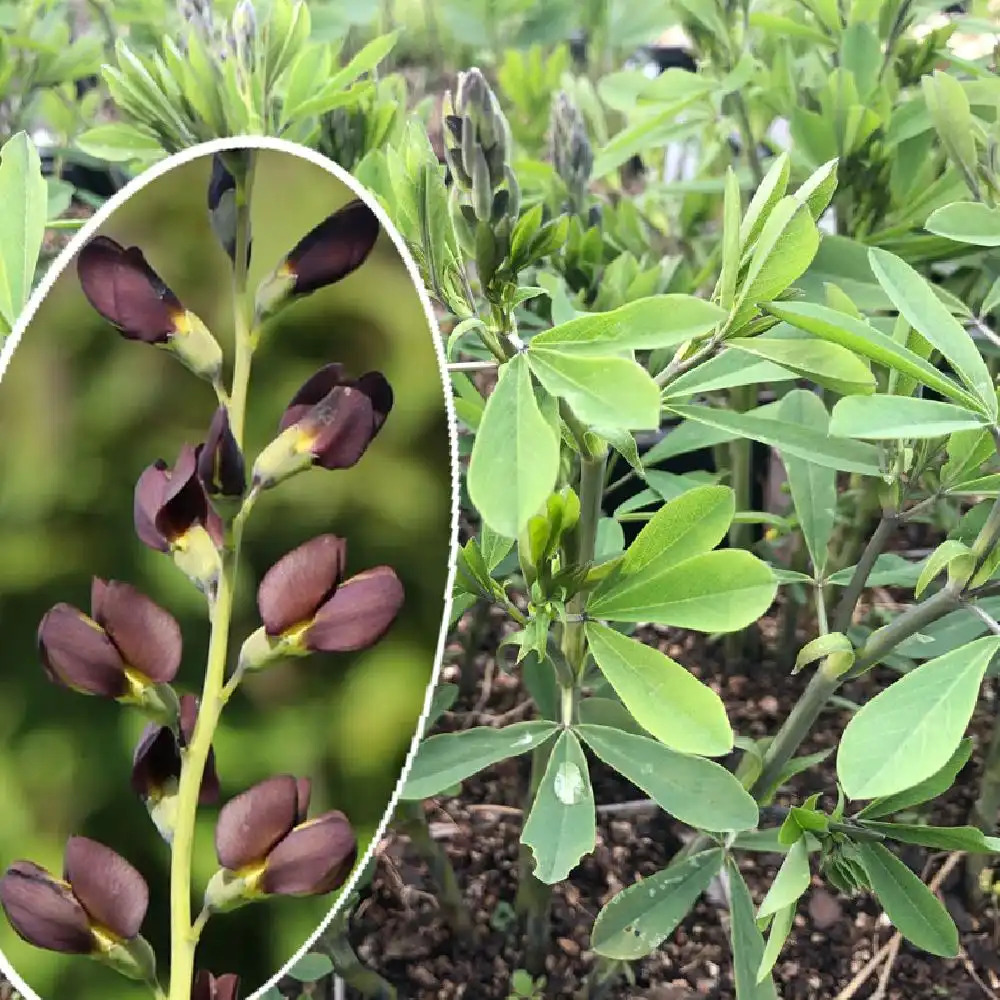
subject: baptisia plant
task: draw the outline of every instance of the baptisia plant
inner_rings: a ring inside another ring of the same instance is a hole
[[[354,866],[358,847],[349,815],[337,809],[309,818],[310,780],[278,774],[227,800],[219,812],[215,841],[220,870],[204,889],[201,910],[193,915],[191,882],[196,811],[222,798],[213,739],[222,713],[248,670],[261,670],[286,657],[367,650],[387,632],[404,602],[403,588],[393,568],[383,565],[348,575],[347,541],[330,533],[306,541],[277,561],[260,582],[258,597],[262,628],[247,638],[229,673],[230,624],[244,527],[260,494],[307,468],[347,470],[360,461],[392,410],[392,388],[378,371],[353,377],[339,364],[326,365],[304,383],[281,416],[276,437],[252,463],[245,461],[242,444],[251,365],[266,322],[299,298],[347,277],[362,266],[380,234],[377,218],[361,201],[353,201],[321,222],[284,257],[248,302],[247,275],[255,152],[235,150],[215,158],[208,200],[216,235],[231,260],[235,358],[228,386],[223,376],[223,352],[205,324],[186,308],[137,247],[124,247],[106,237],[94,237],[80,252],[77,271],[84,293],[94,308],[129,340],[159,346],[212,385],[219,401],[203,442],[182,444],[173,465],[158,458],[137,476],[132,517],[139,541],[170,559],[202,593],[212,627],[201,695],[177,692],[173,685],[182,659],[182,630],[170,612],[125,582],[95,578],[88,611],[61,602],[45,613],[37,633],[42,666],[50,680],[72,691],[115,700],[150,719],[133,753],[131,784],[170,850],[171,949],[168,986],[162,985],[153,950],[140,933],[150,894],[144,877],[112,848],[82,837],[70,837],[61,879],[27,860],[14,861],[0,880],[0,902],[15,932],[36,947],[95,958],[129,978],[143,981],[159,1000],[238,1000],[239,978],[195,969],[195,952],[202,929],[212,915],[273,896],[323,895],[341,888]]]
[[[787,151],[764,163],[756,190],[746,202],[735,170],[726,171],[710,267],[681,291],[627,295],[618,307],[588,310],[545,270],[567,264],[567,215],[551,217],[551,197],[520,182],[510,165],[509,133],[486,79],[474,69],[462,75],[445,117],[450,194],[421,136],[370,161],[367,173],[413,247],[429,286],[455,317],[448,347],[468,462],[464,484],[479,524],[460,552],[452,615],[494,604],[514,623],[506,639],[536,715],[527,721],[443,733],[424,739],[409,774],[396,824],[427,857],[442,894],[442,911],[457,936],[470,925],[455,873],[428,833],[420,800],[448,794],[480,768],[530,753],[517,906],[525,929],[526,964],[535,974],[545,971],[550,893],[595,846],[597,827],[588,751],[694,833],[665,869],[628,885],[604,905],[591,931],[593,997],[668,938],[715,879],[727,887],[737,996],[776,997],[772,972],[815,867],[841,892],[874,894],[902,936],[929,953],[954,956],[959,948],[957,930],[935,893],[889,849],[894,841],[987,856],[996,852],[995,813],[973,828],[913,823],[910,811],[946,791],[972,751],[965,734],[985,672],[1000,649],[1000,627],[988,603],[997,593],[1000,504],[994,468],[1000,436],[995,379],[961,318],[966,307],[886,248],[862,249],[865,279],[845,286],[806,280],[823,238],[818,224],[837,192],[838,164],[833,158],[807,169]],[[725,651],[746,660],[744,632],[766,613],[782,587],[801,590],[815,608],[815,634],[792,657],[797,672],[818,664],[800,697],[772,737],[752,738],[734,731],[717,690],[635,631],[649,624],[739,639]],[[776,806],[777,791],[828,756],[799,749],[841,686],[904,654],[913,669],[860,708],[840,734],[835,785]],[[593,193],[580,121],[561,97],[554,110],[553,163],[563,187],[557,197],[579,219]],[[896,529],[961,496],[981,499],[952,536],[919,568],[884,551]],[[747,460],[751,441],[775,449],[784,465],[791,510],[783,516],[753,509]],[[880,519],[853,559],[835,544],[845,476],[878,499]],[[912,601],[880,628],[870,628],[859,613],[866,588],[887,580],[913,588]],[[756,907],[738,864],[744,851],[783,852],[781,871]],[[653,467],[690,448],[724,446],[713,475],[671,475]],[[797,538],[803,555],[794,568],[785,567],[769,538],[756,546],[746,529],[756,521]],[[608,512],[611,456],[627,464],[643,489]],[[437,691],[429,726],[454,702],[458,689],[448,684]],[[643,452],[640,436],[668,430]],[[635,538],[624,535],[630,521],[643,524]],[[762,386],[778,398],[758,406]]]

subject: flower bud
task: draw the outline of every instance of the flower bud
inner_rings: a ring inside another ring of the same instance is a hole
[[[243,455],[231,431],[228,412],[225,406],[220,406],[213,417],[205,443],[196,450],[198,477],[209,499],[241,499],[246,489],[246,475]]]
[[[218,380],[222,364],[221,348],[201,320],[183,307],[175,295],[150,266],[138,247],[125,248],[107,237],[99,236],[88,242],[81,251],[77,263],[77,271],[85,296],[98,313],[115,326],[126,338],[159,346],[173,353],[196,374],[210,381]]]
[[[358,199],[351,202],[329,216],[300,240],[283,261],[263,280],[256,293],[255,306],[255,326],[276,313],[290,300],[340,281],[359,268],[371,253],[380,232],[379,220],[363,201]]]
[[[235,262],[236,224],[236,182],[234,172],[238,167],[245,174],[246,164],[240,159],[235,162],[232,153],[238,153],[242,151],[234,151],[226,154],[214,154],[212,162],[212,171],[209,184],[207,203],[212,229],[231,261]],[[248,264],[250,255],[250,234],[248,233]]]

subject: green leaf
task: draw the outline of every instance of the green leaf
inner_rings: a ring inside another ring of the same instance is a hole
[[[774,982],[768,975],[763,982],[758,982],[757,975],[765,949],[764,941],[755,919],[752,897],[735,861],[730,855],[726,861],[730,892],[731,926],[730,930],[732,946],[736,1000],[778,1000]]]
[[[532,850],[535,861],[534,876],[545,884],[552,884],[565,879],[583,856],[593,851],[596,839],[596,821],[594,800],[587,762],[577,738],[571,730],[564,730],[553,747],[547,766],[522,832],[521,842]]]
[[[640,958],[650,953],[675,930],[719,871],[725,858],[722,849],[712,849],[697,854],[681,863],[663,870],[630,886],[611,899],[599,913],[591,932],[591,945],[595,952],[606,957],[624,961]]]
[[[837,772],[845,792],[852,799],[866,799],[895,794],[926,780],[946,765],[961,741],[972,714],[986,669],[1000,647],[1000,637],[991,636],[975,641],[918,666],[872,699],[850,720],[841,739],[837,759]]]
[[[559,729],[555,723],[539,720],[513,724],[502,728],[479,727],[459,732],[436,735],[424,740],[420,743],[403,791],[403,799],[418,800],[439,794],[486,767],[505,759],[525,753],[546,742]]]
[[[309,953],[302,956],[288,971],[289,976],[301,982],[314,982],[331,973],[334,968],[332,961],[328,956],[318,953]]]
[[[906,939],[923,950],[942,957],[954,957],[959,951],[958,932],[944,906],[912,871],[881,844],[875,843],[856,844],[860,862],[863,866],[873,891],[893,924]]]
[[[828,558],[828,546],[834,529],[837,501],[836,474],[834,470],[786,453],[782,457],[794,506],[813,565],[819,575],[825,571]],[[822,401],[815,393],[800,389],[791,389],[781,401],[778,412],[783,422],[804,427],[823,435],[828,435],[829,416]]]
[[[869,259],[873,273],[902,316],[916,330],[948,360],[964,383],[977,397],[992,420],[997,419],[997,399],[989,371],[969,333],[964,329],[921,276],[905,261],[880,248],[870,248]]]
[[[796,908],[794,904],[790,904],[777,912],[772,920],[764,953],[756,973],[759,983],[769,976],[777,959],[781,949],[790,932]],[[789,854],[795,850],[794,844]]]
[[[164,157],[166,153],[161,146],[159,139],[145,130],[127,123],[117,122],[97,126],[86,131],[78,136],[75,143],[78,148],[89,155],[113,163],[137,160],[143,163],[151,163]]]
[[[19,132],[7,141],[0,150],[0,227],[0,315],[9,330],[13,328],[30,295],[47,220],[48,188],[41,172],[41,163],[36,149],[24,132]]]
[[[740,247],[745,250],[756,240],[774,207],[785,195],[790,174],[790,159],[787,153],[783,152],[773,162],[755,192],[744,216],[740,232]]]
[[[616,135],[596,154],[591,174],[593,180],[600,180],[619,168],[635,155],[679,141],[700,131],[703,125],[697,118],[689,120],[678,120],[677,113],[679,109],[701,96],[696,94],[691,100],[670,107],[659,113],[645,116]]]
[[[744,385],[753,385],[794,380],[797,376],[793,372],[767,361],[749,362],[744,352],[725,350],[696,366],[671,382],[663,389],[664,400],[680,400],[691,396]]]
[[[718,290],[718,295],[721,306],[727,311],[732,308],[735,298],[741,254],[740,225],[741,195],[738,178],[732,168],[727,166],[724,205],[724,219],[722,265]]]
[[[727,549],[700,554],[675,565],[662,568],[655,561],[643,571],[622,576],[612,575],[599,586],[588,603],[588,612],[595,617],[624,622],[651,622],[706,632],[731,632],[747,627],[764,613],[774,599],[777,583],[769,566],[750,553],[742,550]]]
[[[961,404],[976,406],[977,397],[969,393],[939,371],[929,362],[864,321],[829,307],[807,302],[766,303],[762,308],[782,320],[827,341],[839,344],[864,357],[910,377]]]
[[[918,439],[943,437],[958,431],[980,429],[984,424],[984,418],[979,414],[953,404],[917,397],[880,395],[871,396],[848,396],[837,402],[833,408],[830,424],[830,433],[837,436],[875,440]]]
[[[292,61],[288,70],[282,107],[282,117],[284,122],[290,122],[300,117],[298,108],[310,102],[316,94],[317,86],[321,81],[324,86],[331,76],[332,64],[332,52],[330,46],[313,44],[306,47],[299,52]]]
[[[854,659],[854,648],[849,638],[841,632],[830,632],[819,636],[802,647],[796,659],[793,673],[800,671],[803,667],[814,661],[838,654],[849,657],[852,663]],[[845,669],[849,668],[851,663],[847,663]]]
[[[541,347],[605,356],[620,350],[650,350],[672,347],[705,335],[726,318],[726,312],[711,303],[693,296],[678,294],[665,294],[636,300],[611,311],[582,315],[534,336],[530,342],[529,353]]]
[[[578,725],[575,730],[599,758],[643,791],[669,814],[694,828],[716,832],[730,832],[754,829],[758,822],[758,808],[754,800],[730,771],[702,757],[679,753],[647,737],[631,734],[605,726]]]
[[[774,419],[763,418],[753,413],[741,413],[704,406],[672,404],[667,408],[679,416],[775,447],[780,451],[831,468],[874,476],[881,475],[878,448],[861,442],[831,437],[807,428]]]
[[[810,879],[810,872],[808,846],[805,837],[799,837],[791,847],[776,875],[757,912],[757,920],[773,915],[785,907],[792,906],[809,887]]]
[[[529,518],[538,512],[555,487],[559,460],[559,438],[557,432],[545,418],[535,398],[526,359],[520,355],[502,367],[496,387],[486,403],[470,460],[467,477],[470,498],[485,522],[502,536],[517,537]]]
[[[857,818],[874,819],[911,809],[915,806],[934,799],[943,794],[953,785],[956,777],[971,757],[974,741],[965,737],[946,764],[930,777],[906,790],[892,795],[877,798],[870,802],[857,814]]]
[[[955,241],[985,247],[1000,247],[1000,209],[978,202],[956,202],[935,210],[927,220],[925,227],[928,231]]]
[[[793,196],[788,196],[776,205],[763,226],[754,248],[737,300],[738,311],[733,323],[735,329],[761,301],[769,301],[783,292],[807,270],[819,246],[818,230],[807,208]]]
[[[924,564],[916,585],[914,596],[919,598],[930,584],[943,569],[950,568],[953,563],[957,563],[959,572],[965,574],[965,580],[970,575],[975,565],[975,558],[969,547],[957,539],[947,539],[937,547]]]
[[[928,112],[947,152],[960,168],[965,178],[972,181],[976,178],[978,163],[975,138],[976,127],[971,112],[970,103],[959,79],[946,72],[935,70],[932,76],[923,76],[921,83]]]
[[[665,504],[656,512],[627,549],[621,568],[622,575],[634,574],[653,566],[658,570],[664,570],[694,556],[710,551],[726,537],[735,512],[735,495],[731,488],[723,486],[703,486],[692,489]]]
[[[661,742],[677,751],[708,756],[719,756],[729,752],[733,745],[733,735],[724,706],[719,696],[680,665],[661,652],[597,622],[587,622],[586,633],[590,650],[603,675],[639,724]]]
[[[943,828],[917,824],[899,824],[863,820],[859,823],[863,828],[882,834],[888,839],[927,847],[938,850],[959,851],[974,853],[997,853],[999,842],[997,838],[986,837],[980,829],[971,826],[951,827]]]
[[[824,387],[845,395],[874,393],[876,388],[875,378],[866,363],[849,350],[836,344],[820,340],[798,339],[762,335],[750,338],[734,338],[726,342],[727,346],[777,364]]]
[[[527,361],[534,375],[550,394],[566,401],[574,412],[584,423],[618,429],[655,430],[659,425],[660,397],[657,385],[644,369],[634,361],[618,357],[582,357],[558,350],[531,347],[526,353]]]

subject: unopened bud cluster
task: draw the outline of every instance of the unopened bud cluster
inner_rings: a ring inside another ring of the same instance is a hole
[[[551,114],[550,141],[552,162],[557,173],[566,186],[572,208],[577,211],[582,207],[590,179],[594,161],[593,149],[588,136],[585,123],[579,110],[566,93],[559,92],[553,102]]]
[[[458,188],[470,196],[470,203],[477,221],[496,224],[505,216],[513,220],[517,218],[520,204],[520,190],[509,164],[510,139],[509,127],[497,100],[485,78],[477,68],[459,74],[456,97],[448,93],[445,99],[446,157]]]

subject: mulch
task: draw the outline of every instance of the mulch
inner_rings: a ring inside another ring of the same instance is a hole
[[[472,928],[462,940],[452,935],[444,921],[427,867],[404,836],[384,841],[375,877],[352,919],[351,940],[361,958],[397,988],[400,998],[507,1000],[512,974],[526,963],[522,937],[513,908],[517,888],[518,848],[529,758],[504,761],[465,781],[460,798],[438,798],[425,804],[432,834],[448,853],[471,913]],[[592,922],[603,905],[622,888],[663,868],[682,843],[687,830],[664,813],[633,806],[644,794],[598,761],[590,761],[598,810],[597,848],[553,892],[551,941],[539,998],[594,998],[586,983],[596,960],[588,939]],[[844,898],[815,876],[773,972],[783,1000],[833,1000],[891,937],[894,930],[871,897]],[[904,942],[894,961],[885,993],[878,993],[879,968],[851,995],[858,1000],[979,1000],[1000,995],[997,909],[989,904],[979,916],[968,913],[963,903],[961,864],[941,887],[944,899],[961,931],[962,955],[951,961],[924,954]],[[661,1000],[735,1000],[724,890],[718,885],[705,894],[670,939],[648,957],[632,964],[603,997]],[[808,679],[790,675],[765,658],[754,670],[725,671],[721,644],[666,629],[647,629],[643,634],[720,692],[737,734],[756,737],[774,733]],[[437,725],[438,732],[532,717],[532,706],[516,673],[500,670],[490,658],[502,626],[499,617],[478,645],[479,682]],[[933,804],[929,819],[939,825],[965,824],[980,772],[978,751],[947,794]],[[779,802],[794,803],[814,792],[836,789],[833,755],[792,780]],[[777,855],[740,852],[740,867],[756,901],[761,900],[782,859]],[[801,753],[835,746],[849,715],[842,709],[827,711]],[[896,675],[879,668],[841,690],[845,699],[864,702]],[[971,728],[979,746],[987,741],[994,712],[991,689],[986,691]],[[903,860],[920,874],[943,857],[916,848],[899,851]],[[458,681],[461,670],[453,664],[444,667],[443,680]],[[778,628],[772,617],[760,625],[773,638]]]

